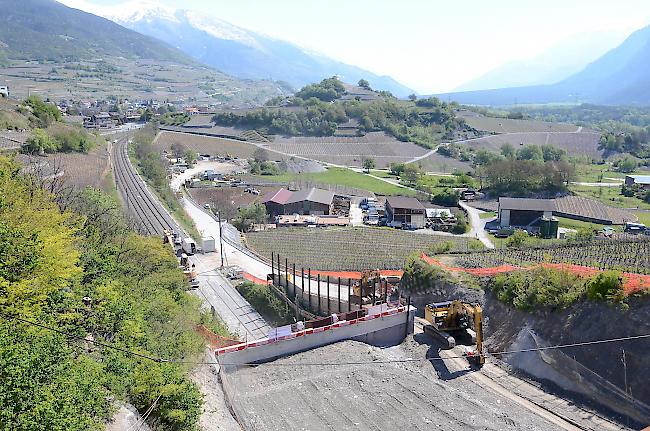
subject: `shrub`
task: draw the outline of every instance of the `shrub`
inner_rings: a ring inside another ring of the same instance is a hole
[[[495,277],[490,284],[492,290],[500,301],[504,302],[524,311],[531,311],[537,308],[548,307],[553,308],[564,308],[575,302],[584,295],[586,284],[585,280],[574,274],[566,271],[540,267],[529,271],[518,271],[508,274],[502,274]]]
[[[599,300],[609,300],[615,302],[621,302],[624,298],[623,280],[620,272],[611,270],[602,272],[590,280],[588,284],[587,294],[590,299]]]
[[[523,230],[516,230],[506,241],[506,247],[516,248],[521,246],[525,244],[529,237],[528,233]]]
[[[268,321],[275,325],[280,325],[292,323],[293,319],[292,309],[288,307],[286,303],[277,297],[270,286],[256,284],[249,281],[245,281],[237,286],[237,289],[248,302]]]
[[[440,268],[430,265],[422,260],[419,256],[411,256],[408,260],[404,268],[404,272],[399,285],[401,290],[407,294],[419,292],[434,287],[436,281],[443,281],[448,279],[447,272]]]
[[[437,204],[437,205],[450,206],[450,207],[458,205],[459,199],[458,193],[452,189],[444,189],[444,190],[436,194],[431,198],[431,202]]]

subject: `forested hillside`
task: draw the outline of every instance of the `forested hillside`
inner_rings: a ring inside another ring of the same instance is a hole
[[[252,110],[244,113],[232,112],[219,113],[212,118],[217,125],[236,126],[257,129],[264,133],[279,134],[291,136],[333,136],[340,125],[352,119],[358,123],[357,129],[359,134],[375,131],[385,131],[401,141],[413,142],[424,147],[432,148],[443,139],[451,139],[455,133],[467,129],[462,119],[457,118],[453,110],[456,105],[443,102],[435,98],[405,101],[397,99],[387,92],[373,92],[367,88],[371,100],[362,100],[358,97],[350,97],[340,79],[333,77],[304,87],[289,99],[278,98],[272,99],[269,103],[282,103],[284,107]]]
[[[16,430],[101,430],[105,421],[111,416],[118,400],[128,401],[144,413],[155,401],[156,407],[148,420],[162,430],[193,429],[200,413],[201,397],[197,387],[185,377],[188,366],[178,362],[161,362],[147,358],[162,358],[172,361],[190,361],[203,350],[203,341],[194,333],[194,326],[201,321],[198,300],[185,292],[187,284],[174,256],[158,239],[141,237],[128,230],[115,201],[92,188],[64,201],[42,190],[34,179],[21,177],[19,165],[7,157],[0,157],[0,428]]]

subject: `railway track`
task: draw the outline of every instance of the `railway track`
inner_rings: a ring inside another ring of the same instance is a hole
[[[152,195],[128,159],[128,143],[127,139],[121,139],[111,146],[113,147],[111,152],[117,189],[125,202],[128,212],[148,235],[162,235],[164,230],[170,230],[179,231],[178,226]]]

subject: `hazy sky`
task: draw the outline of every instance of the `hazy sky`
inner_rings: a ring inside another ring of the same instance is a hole
[[[447,91],[508,61],[529,58],[576,34],[602,31],[628,33],[650,24],[650,0],[389,0],[164,0],[157,2],[173,7],[205,12],[236,25],[289,41],[325,54],[339,60],[365,68],[379,74],[387,74],[422,93]],[[86,0],[92,3],[104,5],[125,3],[121,0]]]

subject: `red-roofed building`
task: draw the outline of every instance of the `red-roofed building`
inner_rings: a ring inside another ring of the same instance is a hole
[[[276,216],[284,214],[284,207],[285,205],[291,197],[293,193],[285,188],[282,188],[276,191],[272,191],[268,193],[264,196],[262,201],[266,208],[267,212],[271,218],[275,218]]]

